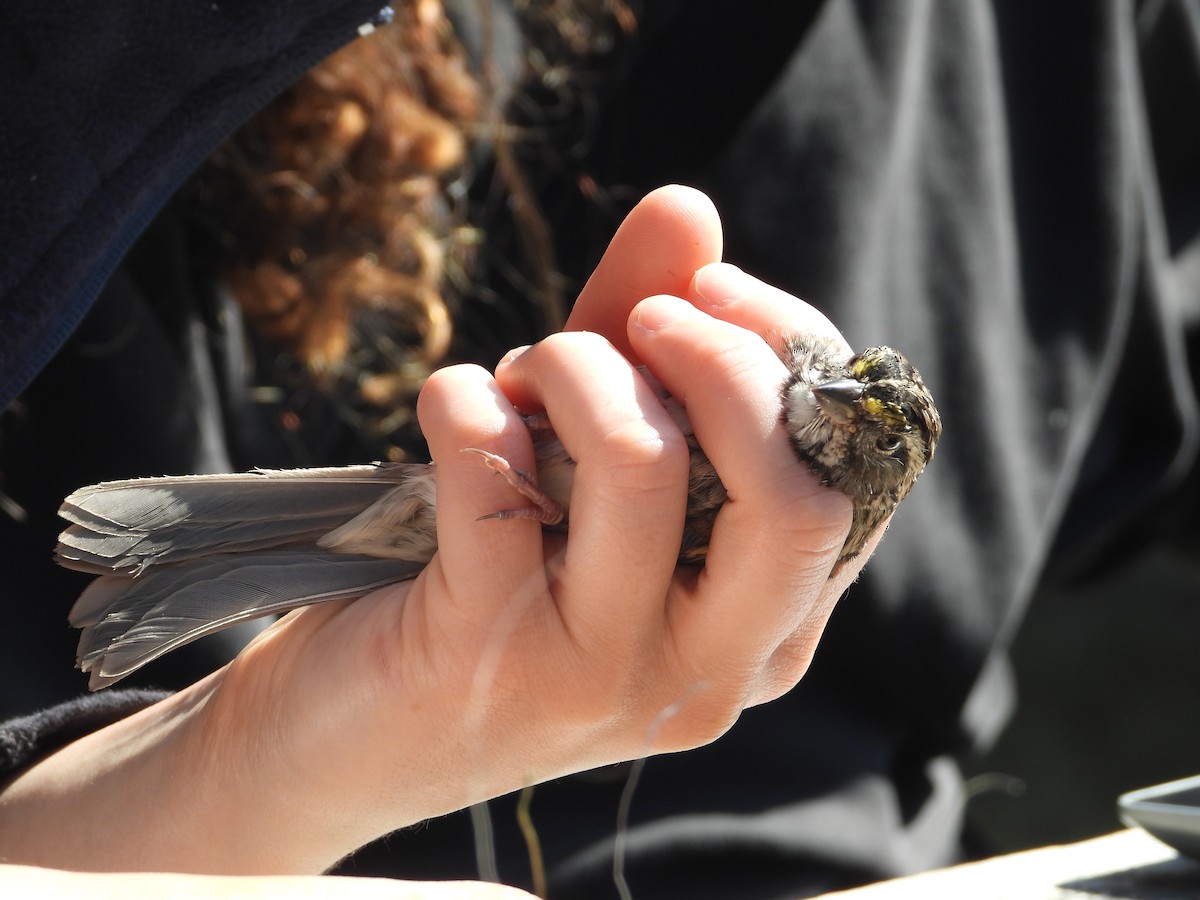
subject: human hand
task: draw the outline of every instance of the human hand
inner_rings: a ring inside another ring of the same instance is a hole
[[[849,503],[797,464],[778,424],[783,365],[758,332],[833,329],[809,307],[725,266],[693,271],[719,254],[719,224],[705,198],[679,189],[656,193],[632,214],[582,296],[572,324],[601,330],[560,334],[504,361],[494,376],[474,367],[453,367],[434,375],[418,407],[438,470],[438,554],[417,582],[346,605],[306,610],[252,648],[227,673],[218,699],[231,698],[239,722],[246,696],[263,698],[250,706],[278,732],[302,737],[286,750],[287,768],[323,802],[319,816],[328,841],[342,853],[388,830],[559,775],[650,753],[698,746],[725,732],[745,706],[766,701],[791,688],[807,666],[830,609],[857,569],[851,566],[827,580],[848,525]],[[547,537],[534,522],[478,522],[480,516],[513,504],[512,490],[461,449],[480,446],[530,470],[533,450],[517,409],[545,409],[577,463],[569,538]],[[643,361],[686,406],[698,436],[730,490],[704,570],[676,569],[688,465],[683,438],[638,375],[632,362]],[[333,721],[302,727],[315,710],[331,711]]]
[[[697,746],[722,734],[746,706],[779,696],[803,674],[832,605],[858,570],[855,563],[828,577],[849,526],[849,502],[797,463],[779,426],[779,390],[785,368],[760,335],[815,329],[837,335],[810,307],[720,264],[720,225],[706,198],[685,189],[666,189],[649,196],[629,217],[579,300],[567,332],[504,361],[494,376],[472,366],[452,367],[433,376],[418,407],[438,470],[438,554],[418,580],[355,601],[307,608],[279,623],[222,672],[150,710],[82,740],[30,771],[5,796],[11,812],[43,790],[30,833],[56,834],[55,850],[79,866],[238,872],[319,871],[358,846],[390,830],[557,775],[651,753]],[[533,522],[479,522],[478,516],[513,505],[512,491],[462,448],[488,449],[527,469],[532,463],[529,435],[515,408],[547,410],[577,464],[569,538],[547,537]],[[687,408],[696,433],[731,494],[717,522],[703,570],[677,570],[688,460],[682,436],[632,365],[642,361]],[[139,832],[106,842],[105,825],[118,814]]]

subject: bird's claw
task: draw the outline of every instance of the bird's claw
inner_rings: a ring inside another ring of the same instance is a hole
[[[530,473],[514,468],[505,458],[491,452],[476,448],[464,448],[464,452],[474,453],[482,458],[487,466],[502,477],[518,492],[533,503],[533,507],[523,507],[502,510],[481,516],[479,520],[494,519],[533,519],[544,525],[553,526],[562,522],[565,516],[562,507],[538,487]]]

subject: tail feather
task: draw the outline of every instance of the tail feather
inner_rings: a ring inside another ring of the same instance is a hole
[[[83,629],[78,650],[79,667],[90,674],[89,687],[94,690],[111,684],[167,652],[206,635],[246,620],[320,602],[358,597],[384,586],[415,577],[424,565],[410,561],[330,553],[313,547],[211,556],[185,565],[157,567],[137,576],[109,575],[99,578],[83,592],[69,616],[72,624]]]
[[[82,631],[78,653],[79,667],[90,673],[89,687],[96,689],[112,683],[172,649],[240,622],[327,600],[352,598],[418,574],[424,562],[331,551],[318,546],[316,541],[362,513],[402,483],[431,474],[424,465],[378,464],[325,469],[259,470],[248,474],[187,476],[110,482],[79,489],[65,500],[59,513],[70,523],[62,533],[55,553],[62,566],[100,575],[80,596],[68,617]]]
[[[88,565],[92,571],[142,570],[145,566],[179,562],[222,552],[241,552],[265,549],[287,543],[312,542],[345,522],[355,510],[322,517],[314,516],[306,520],[254,521],[240,523],[191,523],[150,533],[134,532],[118,535],[102,534],[75,523],[60,533],[57,554],[58,561],[65,566],[78,569]]]
[[[138,479],[104,483],[80,489],[66,499],[59,512],[70,524],[61,536],[55,557],[66,567],[95,573],[114,570],[140,571],[148,566],[204,557],[216,552],[252,551],[301,542],[310,542],[344,523],[414,473],[428,471],[426,466],[382,464],[368,466],[299,470],[259,470],[247,474]]]

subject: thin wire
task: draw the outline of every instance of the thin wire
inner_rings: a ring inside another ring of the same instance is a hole
[[[614,838],[613,879],[621,900],[632,900],[632,894],[625,875],[625,862],[627,851],[630,813],[634,794],[645,766],[647,756],[664,725],[680,711],[686,702],[706,688],[706,684],[702,682],[695,684],[678,699],[659,712],[648,728],[644,748],[648,752],[633,762],[619,801],[615,834]]]
[[[477,872],[481,881],[500,883],[496,853],[495,840],[489,804],[486,801],[470,806],[470,817],[474,839]]]
[[[526,845],[530,864],[533,892],[537,897],[547,897],[547,882],[544,858],[537,831],[530,812],[531,804],[535,786],[531,785],[522,789],[516,810],[516,818]]]
[[[632,895],[624,871],[627,844],[628,826],[632,799],[647,759],[643,757],[633,762],[619,801],[613,860],[613,880],[621,900],[632,900]]]

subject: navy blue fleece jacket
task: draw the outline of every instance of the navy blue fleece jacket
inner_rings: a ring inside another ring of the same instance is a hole
[[[274,95],[381,16],[380,0],[269,0],[97,3],[11,0],[0,8],[0,188],[0,410],[7,406],[51,358],[87,312],[125,252],[188,175],[215,146]]]

